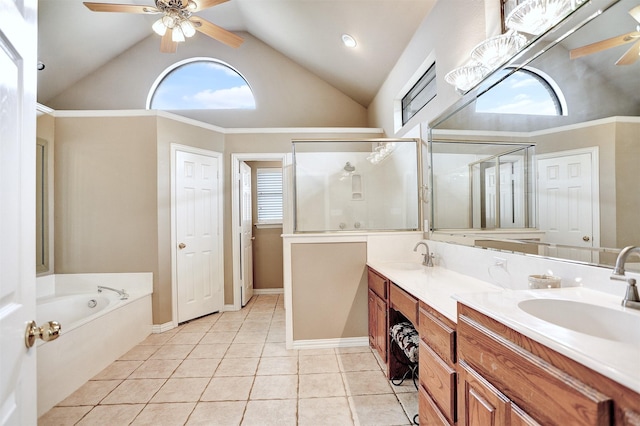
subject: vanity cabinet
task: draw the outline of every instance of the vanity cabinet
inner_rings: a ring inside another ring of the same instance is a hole
[[[419,303],[419,333],[420,337],[419,368],[419,387],[420,425],[451,425],[457,422],[457,406],[456,337],[456,324],[444,316],[424,302]]]
[[[634,411],[640,406],[640,395],[604,376],[570,359],[463,304],[459,303],[457,329],[459,387],[458,398],[459,423],[465,425],[486,424],[549,425],[628,425],[637,424],[638,416]]]
[[[371,347],[377,350],[383,362],[387,363],[388,337],[388,297],[389,281],[384,277],[371,268],[368,268],[368,326],[369,342]]]

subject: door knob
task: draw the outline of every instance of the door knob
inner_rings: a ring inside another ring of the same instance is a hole
[[[186,244],[182,243],[181,242],[178,246],[179,249],[183,249],[186,248]]]
[[[55,321],[49,321],[38,328],[36,321],[30,321],[27,325],[25,333],[25,344],[27,348],[31,348],[35,343],[36,339],[39,338],[45,341],[51,341],[56,339],[59,337],[61,330],[61,324]]]
[[[584,242],[588,242],[590,241],[590,237],[588,236],[583,236],[583,238],[582,238]]]

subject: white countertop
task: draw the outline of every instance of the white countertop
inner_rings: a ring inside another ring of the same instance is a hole
[[[487,282],[439,267],[423,267],[420,263],[402,262],[386,262],[370,261],[366,263],[409,293],[428,304],[451,320],[457,323],[457,302],[451,295],[456,294],[462,294],[472,292],[484,292],[499,291],[503,289]]]
[[[410,263],[371,261],[367,264],[388,278],[397,285],[440,312],[451,320],[456,321],[458,301],[504,324],[526,336],[598,372],[635,391],[640,393],[640,342],[627,343],[601,338],[578,332],[547,322],[527,313],[518,307],[518,303],[524,300],[544,298],[577,301],[620,311],[640,317],[640,310],[623,308],[620,304],[622,298],[587,288],[576,287],[542,290],[506,290],[483,281],[438,267],[418,267]]]

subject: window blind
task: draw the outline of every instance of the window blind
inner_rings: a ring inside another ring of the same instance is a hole
[[[257,182],[257,201],[258,223],[265,224],[282,223],[283,217],[283,193],[282,172],[282,168],[260,168],[256,170]]]

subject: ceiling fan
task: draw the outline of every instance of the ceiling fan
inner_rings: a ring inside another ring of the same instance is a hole
[[[629,65],[634,63],[640,58],[640,25],[634,31],[578,48],[574,49],[570,51],[570,58],[574,59],[611,48],[634,42],[634,43],[618,60],[615,65]],[[640,24],[640,5],[629,10],[629,14]]]
[[[242,38],[216,25],[193,14],[204,9],[209,8],[229,0],[154,0],[155,6],[85,2],[84,5],[91,10],[97,12],[116,12],[146,14],[159,14],[163,15],[152,25],[153,30],[162,37],[160,51],[166,53],[175,53],[179,42],[185,41],[185,37],[192,37],[198,31],[229,46],[237,48],[244,42]]]

